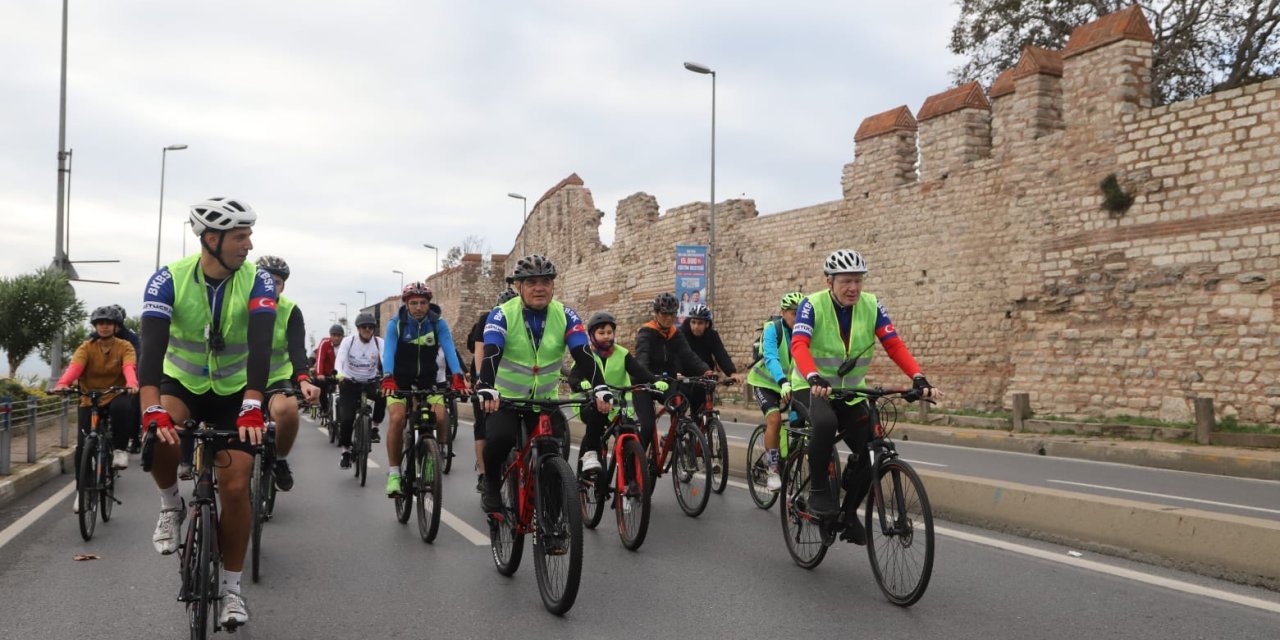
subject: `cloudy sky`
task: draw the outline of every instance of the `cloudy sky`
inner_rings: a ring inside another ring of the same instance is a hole
[[[853,159],[852,135],[863,118],[903,103],[917,110],[925,97],[949,87],[948,71],[960,62],[945,49],[958,9],[950,0],[619,2],[554,1],[412,2],[405,0],[225,0],[213,2],[158,0],[72,0],[70,8],[67,137],[73,156],[70,251],[73,260],[118,259],[120,264],[79,265],[81,277],[121,281],[121,285],[77,284],[88,307],[118,302],[135,315],[155,261],[162,147],[177,143],[190,148],[167,154],[161,262],[181,256],[186,206],[208,196],[231,195],[249,202],[259,213],[254,252],[284,256],[294,271],[287,292],[305,312],[309,332],[319,336],[345,301],[354,312],[365,289],[370,301],[397,292],[400,270],[420,278],[435,269],[429,242],[444,252],[470,235],[482,236],[491,252],[506,252],[520,225],[521,203],[506,196],[519,191],[532,202],[572,171],[582,176],[605,215],[601,237],[611,243],[616,202],[640,190],[655,195],[663,209],[708,198],[711,78],[684,70],[686,59],[713,67],[717,74],[717,199],[749,196],[764,215],[839,198],[841,166]],[[49,263],[54,250],[60,9],[56,1],[0,0],[0,274],[12,276]],[[33,357],[21,371],[45,372]]]

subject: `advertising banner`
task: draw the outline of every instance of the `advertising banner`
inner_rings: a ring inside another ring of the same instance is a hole
[[[676,245],[675,288],[674,292],[680,304],[677,314],[677,322],[682,323],[692,307],[705,303],[707,280],[707,263],[708,247],[704,245]]]

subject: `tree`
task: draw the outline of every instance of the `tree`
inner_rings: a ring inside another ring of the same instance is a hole
[[[14,377],[18,366],[36,349],[53,339],[69,327],[80,323],[87,317],[83,302],[77,299],[65,273],[51,268],[43,268],[32,274],[26,274],[11,278],[0,278],[0,347],[6,351],[9,368],[9,377]]]
[[[443,268],[447,269],[459,265],[463,256],[468,253],[479,253],[483,251],[485,245],[485,241],[483,237],[475,235],[470,235],[463,239],[461,245],[455,245],[448,250],[441,264]]]
[[[1179,101],[1273,77],[1280,73],[1280,37],[1276,34],[1280,21],[1280,0],[1151,0],[1139,3],[1151,27],[1154,37],[1152,67],[1152,97],[1155,104]],[[1073,28],[1132,5],[1132,0],[958,0],[961,15],[952,29],[951,52],[968,57],[967,63],[951,72],[958,85],[975,79],[988,86],[998,73],[1015,65],[1025,45],[1061,50]]]

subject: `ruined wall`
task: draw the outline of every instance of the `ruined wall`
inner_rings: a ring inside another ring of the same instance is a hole
[[[915,115],[903,106],[865,119],[855,135],[856,157],[842,172],[841,199],[761,217],[750,199],[717,203],[716,323],[737,362],[746,362],[754,332],[786,290],[820,290],[822,257],[836,248],[857,248],[871,263],[867,289],[880,296],[904,338],[951,407],[1006,409],[1011,391],[1030,391],[1036,412],[1063,415],[1135,415],[1190,420],[1192,396],[1213,396],[1221,412],[1249,422],[1276,422],[1280,399],[1280,329],[1273,323],[1278,304],[1273,285],[1280,271],[1280,79],[1156,108],[1149,106],[1151,33],[1140,11],[1133,7],[1076,29],[1063,52],[1031,49],[984,94],[972,85],[931,96]],[[661,211],[655,197],[640,192],[618,202],[616,240],[608,249],[598,241],[599,216],[590,192],[575,173],[541,198],[513,247],[513,253],[545,252],[561,267],[556,294],[583,314],[606,307],[620,318],[623,344],[647,318],[652,295],[672,288],[675,244],[707,242],[707,203],[695,203]],[[1128,211],[1105,209],[1099,183],[1111,173],[1135,199]],[[878,358],[871,373],[877,383],[904,381],[888,358]]]

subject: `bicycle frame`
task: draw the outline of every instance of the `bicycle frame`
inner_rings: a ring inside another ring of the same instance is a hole
[[[541,411],[535,427],[516,456],[515,461],[504,470],[504,481],[511,474],[516,474],[518,491],[517,500],[517,518],[514,524],[517,534],[527,534],[533,531],[532,524],[535,511],[535,479],[533,473],[536,468],[535,459],[540,460],[545,457],[559,455],[559,444],[555,438],[550,415]],[[544,446],[549,450],[543,451]]]

